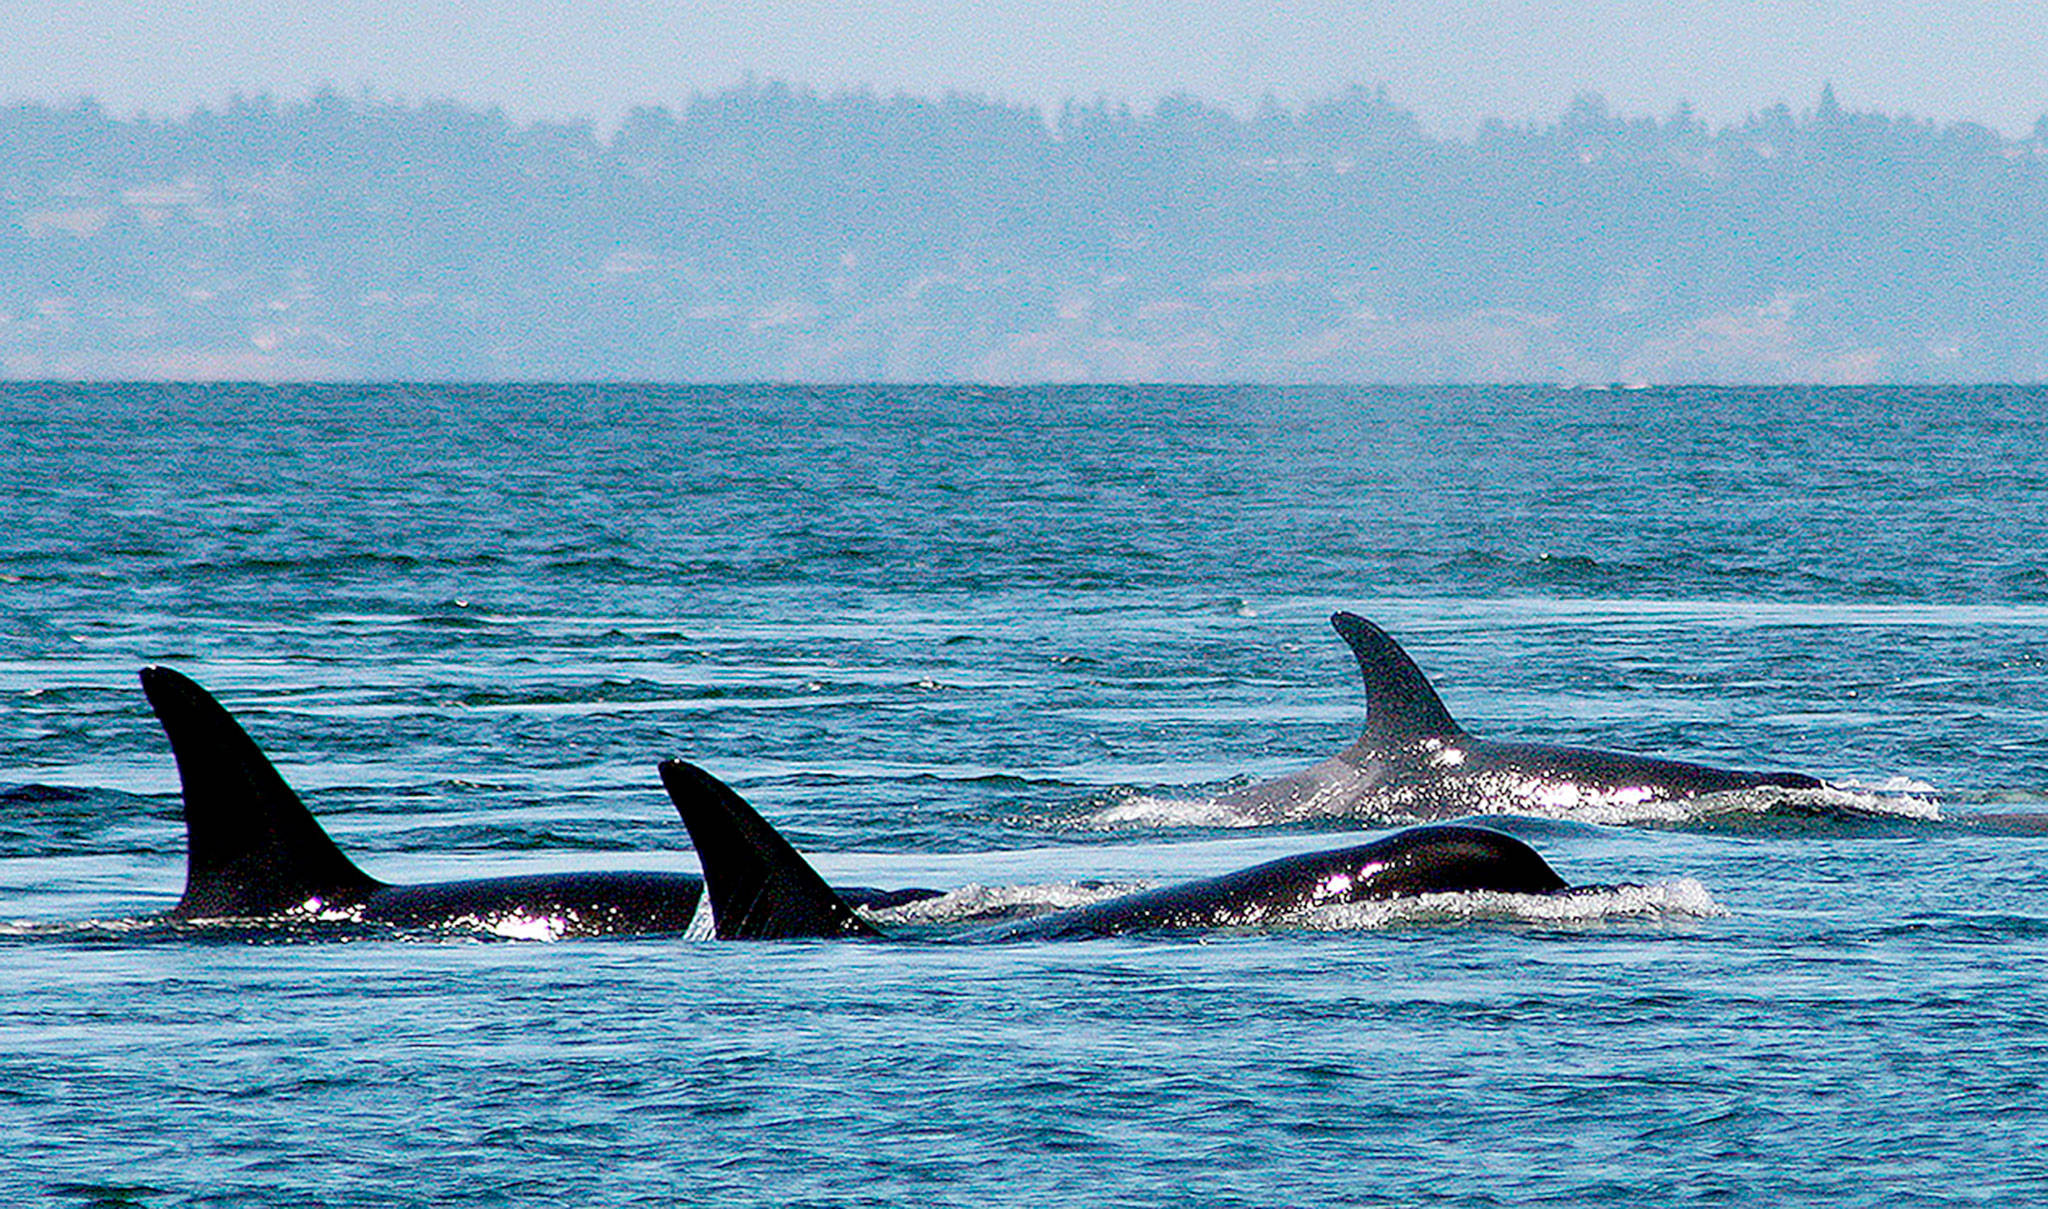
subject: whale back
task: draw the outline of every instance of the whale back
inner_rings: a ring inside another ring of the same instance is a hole
[[[987,929],[976,938],[988,940],[1074,939],[1151,930],[1188,930],[1269,925],[1314,908],[1437,894],[1479,891],[1521,894],[1555,894],[1570,887],[1533,848],[1517,838],[1492,829],[1456,824],[1414,827],[1364,845],[1287,857],[1222,875],[1136,893]]]
[[[276,914],[317,899],[328,905],[356,900],[383,886],[348,860],[246,732],[212,696],[192,680],[166,667],[150,666],[139,672],[143,689],[170,741],[179,771],[188,835],[187,882],[180,901],[170,914],[173,919],[249,917]]]

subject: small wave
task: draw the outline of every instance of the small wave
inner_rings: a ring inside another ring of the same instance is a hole
[[[180,920],[156,914],[125,918],[60,921],[0,921],[0,938],[25,938],[62,941],[78,944],[105,943],[203,943],[257,944],[344,940],[364,935],[374,926],[340,917],[329,919],[296,914],[262,918],[231,918]]]
[[[1223,931],[1371,931],[1406,926],[1485,922],[1573,925],[1629,920],[1660,921],[1721,917],[1728,914],[1699,881],[1685,877],[1669,882],[1586,887],[1551,895],[1472,891],[1437,893],[1358,903],[1328,904],[1270,917]],[[1011,886],[968,885],[940,896],[862,915],[881,928],[949,928],[1031,917],[1105,901],[1147,888],[1148,883],[1090,881]]]
[[[1240,829],[1334,821],[1356,822],[1371,825],[1405,826],[1455,817],[1482,818],[1496,814],[1610,825],[1653,822],[1678,824],[1692,817],[1701,799],[1646,800],[1639,795],[1584,795],[1502,799],[1496,810],[1480,800],[1461,800],[1441,808],[1396,791],[1376,801],[1359,801],[1340,810],[1323,810],[1315,797],[1279,810],[1267,805],[1242,806],[1217,798],[1176,798],[1137,793],[1081,818],[1079,826],[1109,829],[1129,827]]]
[[[33,806],[52,804],[78,804],[93,800],[94,791],[74,787],[36,783],[0,785],[0,807]]]
[[[552,574],[579,573],[592,573],[625,580],[647,576],[651,573],[646,563],[616,555],[588,555],[567,551],[557,552],[544,562],[543,570]]]
[[[1842,790],[1903,797],[1908,796],[1931,798],[1939,792],[1932,784],[1902,776],[1895,776],[1876,783],[1866,783],[1852,778],[1833,783],[1833,787]]]
[[[1722,917],[1729,914],[1696,879],[1681,878],[1671,882],[1588,887],[1548,896],[1481,891],[1429,894],[1369,902],[1318,906],[1282,921],[1288,926],[1317,931],[1360,931],[1412,925],[1482,922],[1575,925],[1624,920],[1662,921]]]
[[[69,927],[101,935],[116,936],[159,933],[216,940],[289,941],[329,941],[363,939],[416,939],[434,941],[457,937],[550,941],[608,933],[601,921],[587,921],[573,911],[534,912],[523,910],[475,913],[415,924],[366,918],[362,904],[334,906],[315,897],[273,916],[173,920],[158,916],[133,920],[99,921]]]
[[[1530,565],[1545,576],[1574,580],[1608,573],[1610,569],[1591,556],[1572,554],[1556,554],[1544,552],[1536,555]]]
[[[1809,792],[1830,799],[1851,814],[1867,817],[1889,817],[1935,821],[1944,819],[1935,786],[1906,777],[1892,777],[1876,784],[1866,784],[1852,780],[1832,784],[1822,790]]]
[[[0,920],[0,938],[22,938],[76,940],[107,938],[124,938],[166,927],[162,918],[153,916],[128,919],[72,921],[26,920]]]
[[[1136,826],[1235,829],[1254,827],[1275,821],[1227,804],[1213,798],[1172,798],[1140,793],[1117,801],[1079,820],[1080,825],[1107,829]]]
[[[193,576],[209,579],[233,577],[253,574],[265,576],[289,574],[298,576],[359,575],[369,576],[379,573],[410,574],[428,565],[417,556],[379,551],[345,551],[294,557],[256,554],[230,559],[192,559],[181,563],[181,570]],[[172,551],[147,549],[124,552],[117,550],[104,553],[142,557],[165,557]],[[488,560],[453,560],[457,567],[473,561],[489,566],[500,560],[486,556]]]
[[[1333,816],[1314,810],[1315,802],[1277,813],[1269,807],[1245,808],[1214,797],[1178,798],[1139,793],[1126,797],[1077,820],[1077,826],[1109,829],[1133,827],[1242,829],[1339,817],[1377,824],[1406,825],[1448,818],[1508,814],[1609,826],[1684,826],[1722,823],[1741,818],[1902,820],[1936,822],[1944,818],[1932,787],[1903,777],[1872,785],[1848,782],[1812,789],[1769,787],[1678,798],[1654,798],[1638,792],[1517,794],[1503,796],[1496,802],[1463,799],[1439,804],[1393,792],[1378,801],[1362,801]]]
[[[1862,820],[1881,819],[1939,821],[1942,816],[1934,799],[1895,791],[1844,785],[1830,785],[1815,789],[1766,787],[1677,798],[1641,798],[1623,794],[1509,803],[1513,813],[1608,826],[1657,826],[1680,827],[1723,824],[1740,819],[1775,820]]]

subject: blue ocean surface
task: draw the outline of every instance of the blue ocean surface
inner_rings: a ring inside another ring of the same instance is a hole
[[[60,1205],[1276,1205],[2021,1205],[2048,1193],[2048,391],[2032,389],[1438,389],[7,385],[0,409],[0,1202]],[[215,691],[355,861],[391,882],[592,869],[696,870],[655,765],[682,756],[734,784],[835,882],[949,890],[938,910],[1045,906],[1385,835],[1395,818],[1268,826],[1212,810],[1216,793],[1320,761],[1356,737],[1364,714],[1357,666],[1327,620],[1339,608],[1367,615],[1398,637],[1474,734],[1818,774],[1829,792],[1625,814],[1557,810],[1497,819],[1574,883],[1635,886],[1572,910],[1466,896],[1264,929],[999,945],[940,944],[926,915],[884,918],[910,940],[735,943],[693,935],[544,940],[546,929],[320,930],[162,924],[183,887],[185,844],[177,770],[135,672],[161,662]]]

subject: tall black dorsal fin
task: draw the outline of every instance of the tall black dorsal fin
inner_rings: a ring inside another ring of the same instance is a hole
[[[789,843],[731,788],[698,767],[676,759],[660,764],[661,777],[689,831],[701,865],[719,939],[772,939],[877,935],[839,897]]]
[[[188,834],[188,875],[184,894],[171,916],[183,919],[257,916],[275,914],[317,898],[329,904],[346,903],[382,885],[359,869],[337,847],[247,733],[216,700],[192,680],[167,668],[152,665],[140,671],[142,686],[169,739],[179,768]]]
[[[1368,620],[1347,612],[1338,612],[1330,619],[1337,633],[1349,644],[1358,661],[1367,695],[1366,736],[1391,744],[1411,743],[1429,738],[1455,739],[1464,733],[1448,713],[1422,671],[1390,636]]]

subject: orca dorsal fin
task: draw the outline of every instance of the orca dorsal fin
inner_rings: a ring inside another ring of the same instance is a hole
[[[800,854],[734,790],[703,770],[679,759],[660,764],[661,776],[698,852],[718,939],[783,939],[878,935],[828,885]]]
[[[1391,745],[1408,744],[1427,739],[1453,740],[1464,733],[1450,716],[1424,674],[1392,637],[1370,621],[1349,612],[1337,612],[1331,617],[1332,626],[1351,648],[1358,661],[1367,695],[1366,737]]]
[[[188,872],[184,894],[170,916],[180,919],[241,917],[276,914],[316,898],[331,904],[357,898],[383,885],[350,863],[241,726],[210,694],[189,678],[162,666],[149,666],[139,672],[144,691],[166,733],[178,765],[188,833]]]

